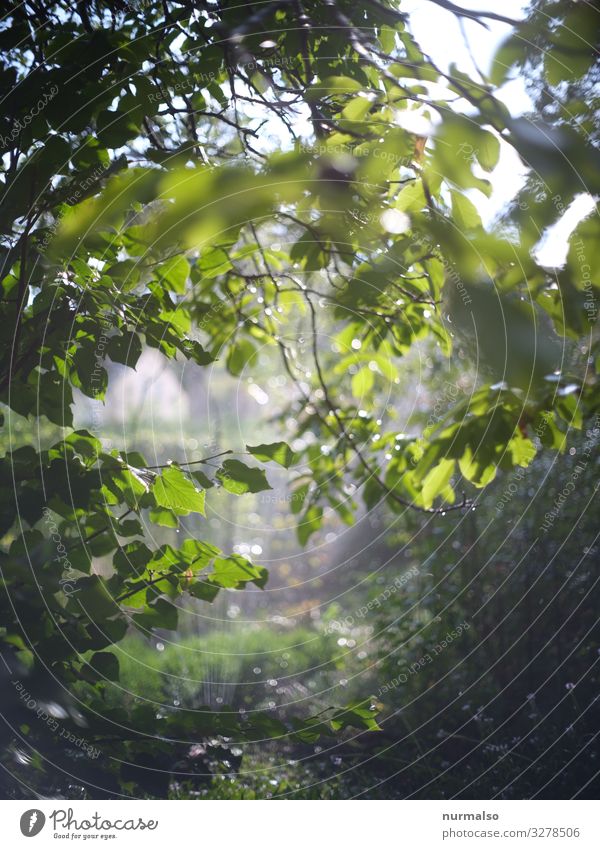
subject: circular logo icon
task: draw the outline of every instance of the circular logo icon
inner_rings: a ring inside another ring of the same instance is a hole
[[[40,833],[44,826],[46,817],[40,809],[31,809],[22,814],[20,821],[20,828],[23,835],[27,837],[33,837]]]

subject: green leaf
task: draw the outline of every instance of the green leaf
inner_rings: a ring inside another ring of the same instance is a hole
[[[191,477],[195,479],[203,490],[212,488],[214,485],[213,481],[209,478],[200,470],[190,470]]]
[[[430,508],[435,498],[442,493],[450,481],[455,467],[455,461],[450,459],[444,458],[428,473],[423,482],[422,491],[422,496],[425,507]]]
[[[321,97],[324,93],[329,94],[347,94],[360,91],[365,87],[356,80],[347,76],[329,76],[313,87],[314,92],[316,97]]]
[[[210,581],[224,588],[240,588],[251,582],[263,589],[268,579],[268,571],[263,566],[255,566],[249,561],[240,555],[233,555],[227,558],[216,557],[213,565],[214,571],[210,576]]]
[[[190,583],[186,588],[190,595],[197,599],[211,603],[219,593],[219,587],[214,583],[202,580],[198,580]]]
[[[91,658],[89,662],[90,667],[102,677],[112,681],[119,681],[119,662],[117,657],[111,652],[100,652],[94,654]]]
[[[427,202],[422,183],[419,179],[402,189],[396,201],[395,206],[398,210],[406,212],[413,211],[419,211],[426,207]]]
[[[394,50],[396,33],[392,27],[384,23],[380,28],[379,35],[379,39],[384,52],[384,53],[389,54]]]
[[[159,597],[153,603],[146,605],[143,612],[132,616],[133,622],[142,630],[149,630],[154,628],[158,628],[170,630],[176,630],[178,625],[178,615],[177,608],[171,603],[165,599]]]
[[[491,82],[496,86],[502,85],[507,79],[510,73],[517,65],[521,65],[525,58],[527,48],[527,44],[520,33],[516,33],[510,35],[499,47],[493,60],[490,76]]]
[[[187,357],[191,359],[199,365],[203,366],[211,363],[215,361],[215,357],[209,352],[205,350],[200,343],[195,340],[186,339],[182,345],[182,349]]]
[[[457,191],[451,191],[452,203],[452,213],[455,223],[461,231],[464,231],[481,228],[482,224],[479,214],[475,206],[470,199],[463,194]]]
[[[112,361],[126,365],[134,369],[142,352],[142,346],[138,334],[124,330],[121,334],[111,337],[108,344],[107,351],[108,355]]]
[[[226,361],[227,368],[232,375],[239,376],[244,370],[246,366],[250,364],[256,352],[255,347],[247,340],[243,339],[230,346]]]
[[[186,284],[189,274],[189,265],[184,256],[179,255],[171,258],[158,267],[157,272],[158,279],[162,282],[167,284],[167,287],[178,294],[184,294]]]
[[[76,592],[69,598],[68,606],[76,611],[81,612],[94,622],[100,623],[104,620],[118,613],[119,609],[108,591],[105,580],[96,574],[91,576],[79,579],[76,583]]]
[[[479,129],[477,133],[477,145],[475,154],[482,168],[489,172],[493,170],[498,163],[500,154],[500,142],[496,135],[487,130]]]
[[[352,393],[354,397],[363,401],[370,392],[373,386],[374,380],[374,373],[368,366],[364,366],[357,371],[353,376],[351,381]]]
[[[344,130],[348,131],[351,125],[347,122],[362,122],[372,107],[372,103],[370,99],[362,96],[358,96],[350,100],[343,109],[341,114],[344,120],[339,122]]]
[[[310,489],[310,483],[303,483],[292,490],[291,497],[291,511],[293,515],[298,514],[302,510],[304,502]]]
[[[304,546],[312,535],[321,528],[323,517],[323,509],[319,506],[312,505],[301,518],[297,528],[297,533],[300,544]]]
[[[223,486],[227,491],[237,495],[248,493],[255,493],[271,489],[263,470],[257,467],[251,467],[237,460],[226,460],[217,473],[217,477]]]
[[[497,473],[497,466],[496,461],[499,459],[494,451],[486,450],[485,445],[480,445],[474,454],[472,448],[468,445],[459,460],[459,466],[461,474],[478,488],[482,488],[488,485],[495,477]]]
[[[108,147],[113,148],[118,148],[137,135],[139,131],[138,123],[126,112],[118,109],[114,111],[105,111],[100,113],[97,124],[97,135],[99,140]]]
[[[99,440],[88,431],[84,430],[76,430],[65,437],[64,443],[72,447],[75,452],[83,458],[87,465],[93,464],[98,458],[102,450],[102,446]],[[60,442],[56,447],[60,450]]]
[[[196,488],[190,479],[177,467],[173,465],[163,471],[156,479],[152,487],[152,493],[158,505],[177,512],[184,515],[191,512],[195,512],[205,515],[205,492]]]
[[[380,731],[381,729],[376,720],[376,711],[372,709],[370,703],[366,701],[357,702],[351,703],[343,709],[335,712],[330,720],[330,724],[333,730],[337,731],[347,727],[363,728],[372,731]]]
[[[144,572],[147,564],[152,559],[152,552],[144,543],[138,542],[132,542],[120,548],[115,554],[113,560],[113,565],[119,574],[124,575],[137,575]]]
[[[153,523],[163,527],[178,528],[179,526],[179,521],[177,516],[171,509],[156,507],[150,509],[149,514],[150,521]]]
[[[485,163],[489,165],[493,160],[493,144],[490,140],[488,132],[481,129],[472,119],[453,113],[447,113],[435,138],[435,145],[433,153],[433,161],[437,172],[443,175],[444,179],[462,189],[477,188],[488,198],[491,193],[491,183],[473,175],[472,167],[481,155]]]
[[[518,431],[508,444],[507,448],[513,465],[518,465],[524,467],[528,467],[535,457],[536,453],[536,449],[534,443],[529,439],[523,436]]]

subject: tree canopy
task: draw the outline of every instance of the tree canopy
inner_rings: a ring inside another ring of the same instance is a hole
[[[442,9],[483,26],[505,24],[508,32],[487,74],[440,66],[417,44],[403,10],[383,0],[238,4],[222,2],[88,0],[7,3],[0,25],[1,267],[2,372],[0,383],[7,451],[0,460],[3,540],[0,638],[13,678],[37,682],[49,702],[63,699],[71,723],[84,711],[88,738],[127,749],[141,769],[156,747],[207,736],[257,740],[291,734],[308,741],[347,728],[378,729],[369,699],[288,723],[261,712],[243,718],[226,709],[161,717],[143,703],[128,717],[103,705],[103,684],[119,679],[119,661],[107,650],[134,627],[145,633],[178,627],[178,608],[189,597],[210,603],[221,590],[266,585],[267,569],[201,539],[186,538],[179,547],[152,545],[152,526],[178,528],[181,517],[204,512],[217,487],[236,497],[269,489],[269,468],[287,469],[299,542],[305,546],[331,510],[351,525],[358,511],[383,502],[397,515],[467,513],[499,471],[529,466],[538,450],[564,451],[567,432],[598,415],[598,217],[585,216],[572,231],[564,264],[544,267],[538,245],[579,196],[598,194],[597,68],[592,47],[600,19],[591,5],[563,2],[534,3],[527,19],[514,23],[498,12],[470,12],[443,0],[430,0],[432,21]],[[127,443],[107,449],[98,432],[73,428],[73,397],[105,398],[111,361],[133,369],[148,345],[165,356],[210,368],[219,362],[241,380],[256,373],[262,354],[275,358],[295,388],[281,419],[295,424],[279,441],[220,448],[213,457],[157,464]],[[477,362],[478,382],[468,399],[446,399],[442,416],[434,408],[419,433],[397,420],[393,404],[407,358],[430,339],[445,357]],[[514,150],[525,174],[511,204],[483,226],[480,199],[490,198],[500,156]],[[528,78],[536,114],[513,116],[502,95],[504,83],[522,73]],[[11,427],[17,416],[51,428],[53,443],[14,446]],[[84,679],[92,694],[85,708],[68,700],[69,684]],[[117,773],[114,792],[136,792],[137,775]],[[22,734],[22,699],[15,693],[10,736]],[[98,557],[112,561],[110,575],[93,568]],[[104,781],[88,772],[90,786]]]

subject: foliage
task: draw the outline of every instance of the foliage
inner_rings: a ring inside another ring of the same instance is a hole
[[[541,456],[526,470],[500,476],[466,520],[433,521],[426,529],[409,520],[388,543],[391,551],[408,552],[402,567],[409,580],[381,606],[337,633],[372,649],[363,663],[368,670],[378,659],[372,690],[381,712],[381,734],[362,741],[359,752],[343,759],[345,768],[373,754],[360,773],[369,775],[367,796],[434,798],[594,798],[598,790],[597,755],[590,750],[596,731],[594,714],[597,702],[599,633],[597,615],[599,597],[597,524],[592,506],[598,477],[597,443],[600,429],[591,421],[583,434],[572,435],[567,456]],[[578,485],[564,502],[560,495],[575,473]],[[341,622],[355,609],[350,601],[335,616]],[[385,588],[370,576],[372,598],[377,598]],[[551,518],[548,510],[562,504]],[[365,625],[374,636],[364,637]]]

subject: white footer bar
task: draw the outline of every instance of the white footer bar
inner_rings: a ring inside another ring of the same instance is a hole
[[[43,847],[71,844],[100,846],[177,848],[190,846],[259,849],[283,846],[287,849],[325,849],[332,846],[361,849],[385,842],[386,849],[454,847],[502,847],[513,849],[524,847],[571,847],[575,849],[600,849],[600,820],[597,803],[592,801],[485,801],[463,802],[423,801],[178,801],[32,801],[0,801],[1,843],[9,849],[20,846]]]

